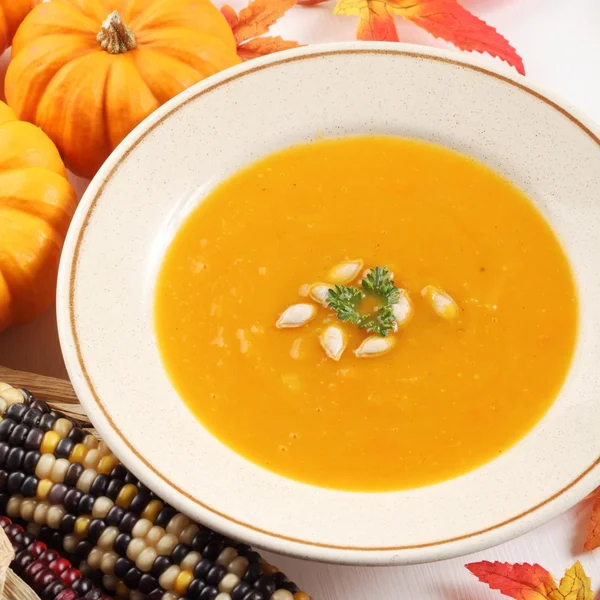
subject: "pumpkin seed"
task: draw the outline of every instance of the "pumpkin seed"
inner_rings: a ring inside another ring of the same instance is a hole
[[[391,337],[382,337],[377,335],[373,335],[366,338],[354,352],[355,356],[362,358],[376,357],[387,353],[395,344],[395,338]]]
[[[347,336],[341,328],[335,325],[331,325],[324,330],[319,337],[319,341],[321,345],[328,357],[336,361],[340,359],[347,345]]]
[[[398,302],[392,305],[392,311],[398,327],[405,325],[411,318],[413,314],[413,309],[410,297],[407,291],[403,289],[399,289],[399,298]]]
[[[430,305],[437,315],[447,320],[451,320],[458,317],[459,311],[458,305],[450,295],[443,290],[432,285],[428,285],[421,291],[421,295]]]
[[[308,294],[311,299],[318,303],[327,308],[328,304],[327,300],[331,286],[327,284],[321,283],[315,283],[309,287]]]
[[[292,328],[301,327],[313,319],[316,314],[316,309],[314,305],[305,303],[299,303],[288,307],[280,316],[276,324],[276,328]]]
[[[357,278],[364,264],[362,260],[358,259],[341,262],[330,270],[328,278],[331,283],[336,284],[343,285],[351,282]]]

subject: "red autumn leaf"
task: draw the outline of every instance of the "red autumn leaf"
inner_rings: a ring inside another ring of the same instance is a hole
[[[539,565],[522,564],[494,563],[485,561],[465,565],[469,570],[483,583],[507,596],[516,600],[593,600],[593,594],[591,590],[591,582],[580,563],[576,563],[566,571],[558,586],[549,572]]]
[[[238,47],[238,54],[244,61],[266,55],[283,50],[294,48],[299,46],[298,42],[284,40],[280,37],[271,37],[260,37],[249,41]]]
[[[415,8],[407,9],[406,14],[400,13],[406,18],[435,36],[450,42],[462,50],[484,52],[501,59],[517,69],[518,73],[525,74],[523,62],[521,58],[507,40],[492,27],[468,11],[455,0],[421,0]]]
[[[356,15],[360,17],[357,33],[358,39],[397,40],[397,34],[392,14],[397,14],[410,21],[427,31],[435,37],[443,39],[463,50],[486,53],[499,58],[516,68],[519,73],[524,74],[524,67],[522,59],[508,41],[493,28],[460,5],[457,0],[338,0],[334,12],[337,14]]]
[[[600,547],[600,494],[597,495],[592,508],[592,512],[590,520],[588,524],[587,535],[584,545],[584,551],[590,551]]]
[[[298,0],[297,4],[304,6],[314,6],[329,1],[327,0]]]
[[[288,9],[295,5],[297,0],[251,0],[250,4],[245,8],[241,10],[239,14],[229,5],[223,5],[221,11],[232,30],[237,43],[238,54],[242,60],[247,60],[282,50],[300,46],[297,42],[284,40],[280,37],[274,37],[260,38]]]
[[[491,588],[499,591],[505,595],[518,600],[544,600],[550,598],[550,594],[557,590],[557,585],[549,572],[539,565],[521,564],[512,565],[507,563],[491,562],[485,561],[466,565],[467,569],[477,577],[481,582],[485,583]]]

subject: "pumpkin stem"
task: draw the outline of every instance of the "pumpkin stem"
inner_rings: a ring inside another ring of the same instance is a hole
[[[102,48],[111,54],[120,54],[136,48],[137,44],[134,33],[125,25],[121,17],[117,11],[113,11],[102,23],[100,32],[97,34],[96,39]]]

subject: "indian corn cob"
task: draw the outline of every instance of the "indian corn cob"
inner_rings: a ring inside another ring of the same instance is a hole
[[[106,595],[91,579],[84,576],[81,571],[73,567],[70,561],[61,557],[57,551],[49,547],[23,528],[6,517],[0,517],[0,524],[14,548],[15,557],[11,564],[11,568],[18,575],[40,596],[41,600],[75,600],[81,598],[85,600],[114,600],[111,596]]]
[[[128,471],[110,451],[106,444],[81,428],[77,422],[51,409],[47,403],[33,397],[29,392],[0,383],[0,513],[29,524],[28,532],[39,533],[41,540],[62,548],[72,562],[90,578],[95,573],[105,592],[121,598],[160,600],[310,600],[309,596],[248,546],[231,540],[196,523],[163,502]]]

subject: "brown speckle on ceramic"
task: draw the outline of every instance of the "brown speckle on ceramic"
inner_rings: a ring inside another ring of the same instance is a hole
[[[61,265],[57,303],[62,350],[77,394],[98,430],[121,460],[159,495],[185,513],[226,534],[273,551],[335,562],[396,564],[439,559],[492,546],[533,528],[579,501],[598,484],[600,409],[595,399],[600,383],[600,271],[596,265],[600,249],[600,139],[576,116],[509,71],[491,72],[457,53],[393,44],[355,44],[300,49],[249,62],[217,75],[181,94],[147,119],[119,147],[93,181],[79,207],[68,236]],[[217,441],[192,417],[167,378],[158,355],[152,323],[153,287],[163,252],[182,220],[218,180],[271,151],[318,136],[383,133],[428,139],[475,157],[509,178],[538,205],[562,241],[574,270],[580,296],[580,330],[574,365],[557,401],[536,428],[513,448],[490,463],[462,477],[433,486],[403,492],[366,494],[324,490],[287,480],[251,464]]]

